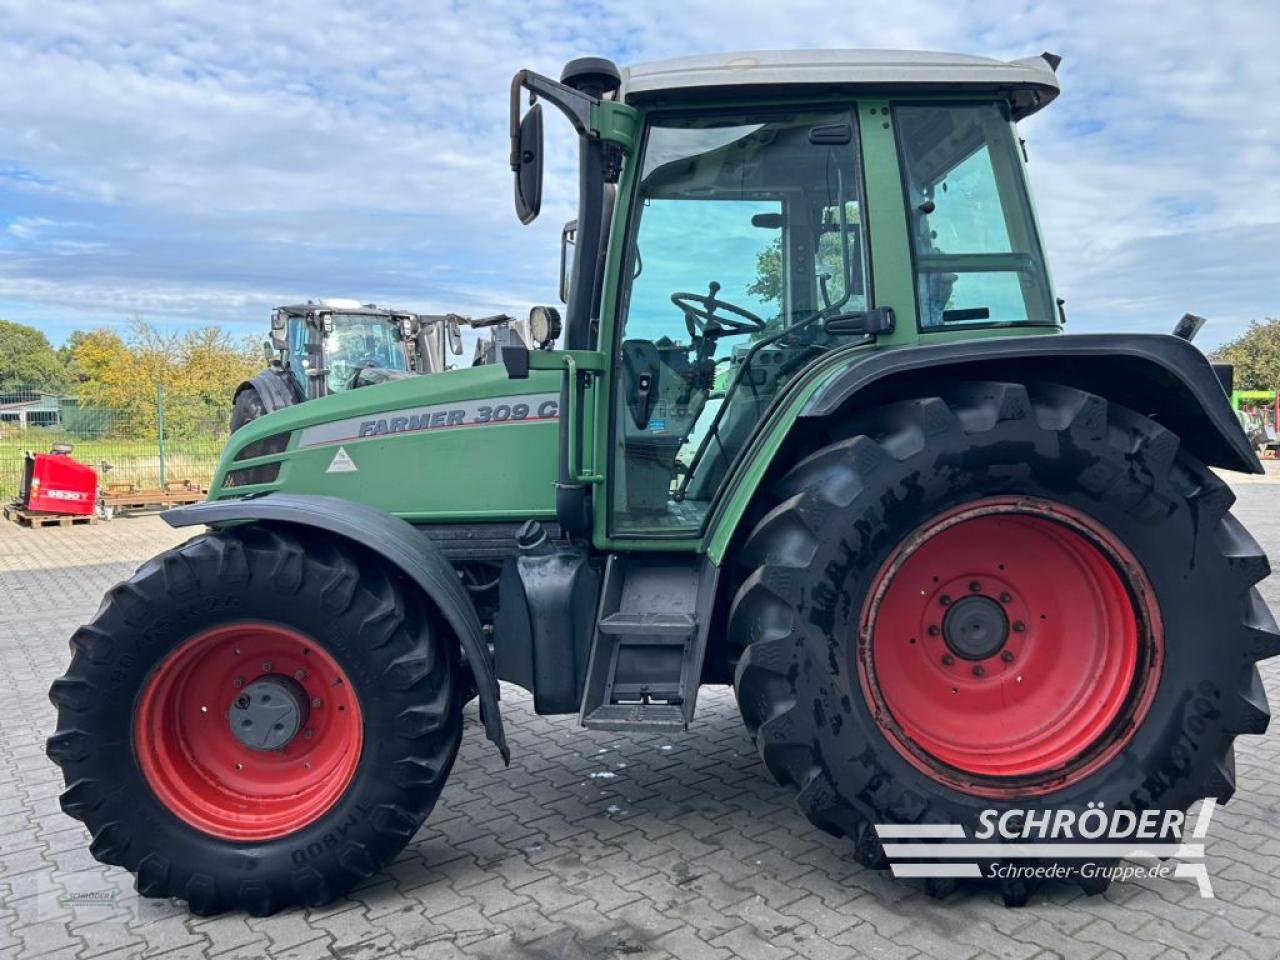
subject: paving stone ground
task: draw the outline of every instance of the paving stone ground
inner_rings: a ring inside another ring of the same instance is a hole
[[[191,917],[180,904],[139,898],[126,871],[94,862],[83,826],[59,812],[60,773],[43,755],[54,716],[45,691],[68,661],[67,636],[93,613],[104,590],[152,554],[185,538],[154,517],[124,518],[89,528],[30,530],[0,527],[0,958],[188,957],[365,960],[384,957],[683,960],[877,957],[988,958],[1273,958],[1280,954],[1280,733],[1237,741],[1238,796],[1215,816],[1206,845],[1216,899],[1202,899],[1190,881],[1156,880],[1115,885],[1103,896],[1089,898],[1066,886],[1045,888],[1024,909],[1008,910],[990,892],[962,892],[942,902],[855,864],[844,843],[812,828],[768,777],[742,729],[731,692],[704,688],[695,724],[686,735],[629,736],[580,730],[572,718],[538,718],[523,691],[504,686],[502,700],[514,761],[505,769],[468,707],[463,746],[439,807],[398,859],[376,879],[324,910],[293,909],[263,920],[232,914],[209,919]],[[1237,483],[1237,514],[1273,554],[1280,557],[1280,482]],[[1272,703],[1280,709],[1280,657],[1263,674]],[[1274,577],[1262,587],[1274,609],[1280,610],[1280,585]]]

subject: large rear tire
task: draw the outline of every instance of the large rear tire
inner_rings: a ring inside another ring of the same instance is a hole
[[[455,757],[461,733],[456,650],[423,599],[372,558],[320,537],[258,525],[203,535],[150,561],[108,593],[94,620],[73,634],[71,667],[50,689],[59,724],[46,749],[66,777],[61,808],[90,828],[94,857],[134,872],[140,894],[183,898],[198,915],[233,908],[264,916],[291,904],[322,905],[373,874],[404,846],[433,808]]]
[[[748,571],[731,605],[728,639],[739,652],[735,680],[742,715],[770,772],[795,790],[800,808],[818,827],[852,837],[859,861],[877,868],[887,864],[874,824],[960,824],[972,840],[984,808],[1182,810],[1205,796],[1225,802],[1234,790],[1233,740],[1237,734],[1264,732],[1270,715],[1255,662],[1280,652],[1276,624],[1253,585],[1269,573],[1265,555],[1229,512],[1230,488],[1179,446],[1176,435],[1151,420],[1088,393],[1049,384],[967,383],[866,412],[780,477],[739,554]],[[1037,883],[1022,878],[999,881],[1007,904],[1023,904]],[[1106,887],[1073,859],[1057,865],[1092,893]],[[998,879],[1000,861],[978,858],[982,876]],[[954,888],[951,880],[926,883],[935,895]]]

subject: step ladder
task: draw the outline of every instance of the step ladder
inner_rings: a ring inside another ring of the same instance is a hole
[[[580,716],[582,726],[603,730],[674,731],[686,729],[694,713],[718,568],[703,557],[680,558],[612,555],[607,563],[596,629],[593,638]]]

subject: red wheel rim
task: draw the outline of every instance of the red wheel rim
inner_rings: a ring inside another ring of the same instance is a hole
[[[1162,633],[1150,583],[1134,558],[1111,533],[1081,513],[1044,499],[1022,497],[979,501],[936,518],[910,535],[879,570],[862,613],[857,656],[861,684],[880,726],[898,751],[919,769],[966,792],[998,797],[1044,793],[1076,782],[1106,763],[1129,743],[1153,698],[1162,657]]]
[[[351,781],[360,758],[364,730],[360,705],[344,671],[329,654],[301,633],[270,623],[246,622],[216,627],[185,640],[160,663],[147,681],[135,711],[134,748],[142,773],[155,794],[174,815],[203,832],[231,840],[260,841],[288,835],[315,821],[338,801]],[[306,707],[295,735],[277,749],[256,749],[245,744],[232,730],[233,710],[244,691],[266,678],[298,692]]]

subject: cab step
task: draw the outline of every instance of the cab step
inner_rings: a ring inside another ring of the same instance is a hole
[[[592,729],[613,730],[668,731],[685,729],[694,714],[717,568],[706,559],[613,555],[608,560],[595,633],[593,638],[580,717],[581,724]]]

